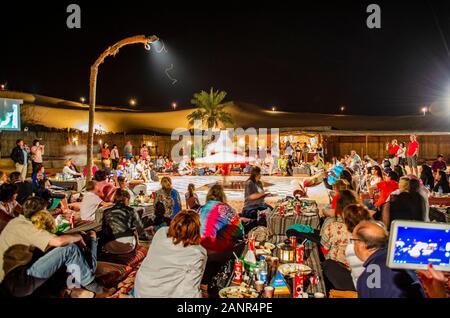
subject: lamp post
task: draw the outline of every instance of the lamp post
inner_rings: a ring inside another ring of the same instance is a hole
[[[147,37],[143,35],[139,35],[127,38],[126,38],[107,48],[99,57],[91,67],[90,78],[90,85],[89,108],[89,128],[88,133],[87,156],[87,180],[91,179],[92,175],[93,144],[94,134],[94,122],[96,99],[96,93],[98,69],[99,67],[104,61],[108,56],[115,56],[122,47],[127,45],[136,44],[144,44],[146,50],[150,50],[150,44],[154,42],[159,40],[157,36],[153,35],[154,36]]]

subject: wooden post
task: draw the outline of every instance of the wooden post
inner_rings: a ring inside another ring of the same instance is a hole
[[[368,154],[368,135],[366,135],[365,138],[365,152],[367,156]]]
[[[92,176],[93,145],[94,133],[95,114],[96,98],[96,91],[98,70],[99,66],[103,63],[106,57],[110,56],[114,56],[117,54],[121,47],[132,44],[145,44],[146,49],[150,49],[149,44],[158,40],[158,37],[154,36],[147,37],[143,35],[139,35],[124,39],[118,42],[104,51],[91,67],[90,78],[90,87],[89,110],[89,126],[88,133],[87,156],[87,180],[91,180]]]

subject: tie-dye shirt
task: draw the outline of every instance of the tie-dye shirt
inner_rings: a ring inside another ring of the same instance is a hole
[[[199,209],[201,228],[200,230],[202,238],[201,245],[208,250],[218,252],[228,250],[233,248],[237,241],[243,239],[244,228],[241,223],[239,216],[233,208],[227,204],[218,201],[210,200]]]

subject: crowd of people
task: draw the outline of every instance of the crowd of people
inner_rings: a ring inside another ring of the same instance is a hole
[[[114,144],[111,150],[104,144],[101,151],[102,167],[95,167],[92,180],[87,180],[82,194],[55,188],[51,183],[42,164],[43,147],[36,143],[41,155],[32,157],[36,165],[30,182],[24,179],[22,170],[28,154],[20,140],[11,157],[17,158],[16,171],[8,175],[0,172],[0,294],[8,296],[20,297],[32,295],[49,280],[60,279],[57,273],[65,267],[76,265],[81,271],[80,285],[100,297],[110,296],[114,291],[103,286],[95,277],[97,262],[106,253],[113,256],[133,253],[141,241],[151,241],[148,252],[137,273],[133,292],[135,297],[205,297],[217,295],[216,280],[224,265],[243,251],[248,233],[257,226],[267,226],[266,215],[273,209],[264,199],[273,195],[265,190],[261,178],[267,171],[259,165],[252,165],[245,183],[243,209],[237,212],[228,202],[223,186],[217,183],[209,188],[205,201],[201,203],[194,184],[189,184],[183,197],[173,186],[171,177],[162,173],[165,159],[159,156],[155,162],[151,161],[145,144],[140,150],[138,159],[134,159],[131,142],[126,144],[123,158]],[[401,145],[394,141],[386,148],[388,156],[381,164],[367,156],[363,159],[354,151],[344,158],[325,164],[321,154],[317,152],[315,160],[319,162],[314,174],[321,174],[331,202],[321,212],[321,226],[310,239],[319,246],[327,289],[356,291],[360,298],[447,297],[448,280],[444,274],[431,268],[426,271],[392,270],[386,264],[389,226],[394,219],[430,221],[428,197],[432,191],[448,193],[448,177],[443,156],[439,155],[427,171],[425,163],[417,169],[419,145],[413,135],[407,149],[400,152]],[[93,222],[100,220],[101,230],[78,234],[56,234],[56,216],[61,214],[72,221]],[[133,204],[151,182],[160,182],[160,189],[153,194],[153,215],[144,215]],[[381,267],[381,287],[374,289],[367,285],[371,263]],[[288,160],[304,162],[305,146],[297,156],[297,147],[286,144],[283,156],[288,156]],[[83,176],[71,160],[67,160],[62,171],[76,178]],[[410,172],[405,172],[406,163]]]

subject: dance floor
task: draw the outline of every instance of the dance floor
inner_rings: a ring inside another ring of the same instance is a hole
[[[265,191],[273,194],[273,197],[267,198],[266,202],[270,204],[288,195],[292,195],[299,182],[303,182],[303,178],[295,177],[263,176],[262,181],[270,185],[265,187]],[[174,188],[179,192],[183,199],[189,183],[193,183],[195,185],[197,193],[201,202],[204,202],[208,190],[207,186],[223,180],[222,176],[174,176],[171,177]],[[318,202],[319,206],[322,206],[329,203],[329,201],[326,189],[323,184],[314,187],[308,188],[308,196]],[[242,204],[244,200],[244,189],[239,190],[226,190],[227,200],[237,209],[241,208],[240,202]],[[236,181],[244,181],[249,178],[246,176],[227,176],[227,182]],[[148,184],[148,191],[157,191],[160,187],[159,183],[152,183]]]

